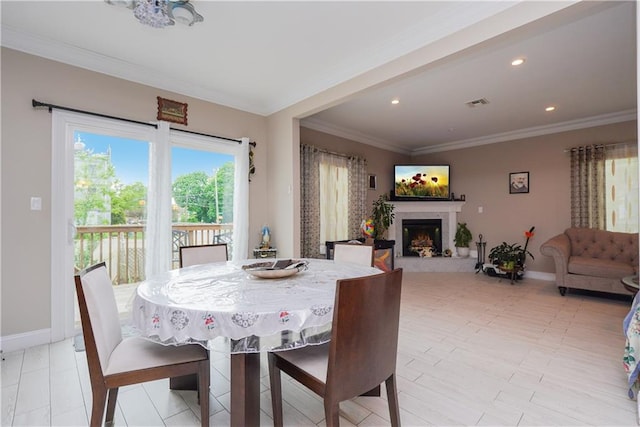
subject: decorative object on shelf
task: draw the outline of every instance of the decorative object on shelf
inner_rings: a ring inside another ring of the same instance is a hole
[[[253,251],[254,258],[277,258],[277,249],[275,248],[261,249],[263,248],[255,248]]]
[[[512,194],[525,193],[529,193],[529,172],[517,172],[509,174],[509,193]]]
[[[261,240],[260,249],[269,249],[270,247],[270,239],[271,239],[269,227],[265,225],[265,226],[262,227],[261,236]]]
[[[451,249],[448,248],[443,251],[443,257],[452,257],[452,253]]]
[[[467,227],[466,223],[458,223],[454,239],[456,250],[459,257],[469,257],[469,244],[472,239],[472,235],[470,231]]]
[[[187,125],[187,112],[188,104],[163,98],[158,96],[157,98],[158,104],[157,120],[162,120],[180,124]]]
[[[190,26],[195,23],[204,21],[203,16],[197,13],[193,5],[187,0],[176,1],[174,0],[105,0],[106,3],[113,5],[126,7],[133,10],[134,15],[141,23],[156,28],[163,28],[167,26],[172,26],[177,22]]]
[[[362,235],[364,236],[365,240],[373,240],[374,230],[374,225],[373,220],[371,218],[363,220],[360,227]]]
[[[460,200],[461,201],[465,201],[466,199],[466,198],[465,194],[461,194],[460,197],[459,201]]]
[[[393,204],[388,203],[389,198],[386,194],[382,194],[373,204],[372,216],[373,226],[373,238],[382,240],[387,230],[393,223],[395,217],[394,210],[395,208]]]

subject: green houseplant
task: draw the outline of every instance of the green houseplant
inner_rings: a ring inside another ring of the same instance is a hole
[[[526,256],[529,255],[533,261],[534,257],[527,249],[529,240],[534,234],[533,232],[536,227],[532,227],[529,231],[525,232],[526,242],[524,248],[518,244],[509,244],[505,242],[491,249],[489,255],[490,262],[499,267],[505,270],[523,269],[526,260]]]
[[[472,239],[472,235],[466,224],[467,223],[458,223],[456,231],[454,238],[454,242],[459,257],[465,257],[469,256],[469,245]]]
[[[388,196],[385,194],[381,194],[377,200],[373,202],[372,216],[371,216],[373,223],[373,238],[377,240],[383,239],[386,232],[393,222],[395,216],[394,211],[395,205],[388,203]]]

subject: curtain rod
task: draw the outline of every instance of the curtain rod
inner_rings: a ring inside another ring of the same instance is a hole
[[[119,117],[98,113],[66,107],[42,102],[32,99],[32,108],[44,107],[48,108],[50,114],[54,108],[56,109],[86,114],[99,117],[118,120],[157,128],[157,124],[145,122]],[[241,143],[242,141],[238,139],[225,137],[180,129],[171,128],[172,130],[186,133],[214,138]],[[252,141],[248,144],[255,147],[256,146],[256,142]]]
[[[321,148],[312,145],[302,144],[302,145],[310,148],[317,152],[319,152],[336,156],[346,158],[357,158],[361,156],[355,155],[351,155],[343,153],[336,152]]]
[[[630,141],[624,141],[612,143],[602,144],[595,144],[579,147],[575,147],[567,149],[564,150],[565,154],[567,152],[578,151],[583,149],[586,147],[596,147],[594,148],[608,147],[620,145],[637,144],[637,141],[633,140],[628,140]]]

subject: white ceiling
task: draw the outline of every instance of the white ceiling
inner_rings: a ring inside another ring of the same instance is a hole
[[[504,11],[518,3],[505,1],[320,2],[221,2],[191,0],[205,21],[190,27],[180,25],[158,30],[138,23],[131,10],[96,0],[74,1],[1,1],[2,46],[266,116]],[[303,125],[396,151],[414,154],[491,142],[547,132],[634,119],[636,112],[636,43],[635,2],[611,2],[567,10],[488,41],[430,65],[424,72],[361,93],[345,102],[302,120]],[[508,65],[516,55],[528,59],[518,70]],[[485,97],[489,104],[469,109],[466,102]],[[545,114],[544,107],[553,103],[558,110]],[[397,97],[401,103],[391,107],[390,99]]]

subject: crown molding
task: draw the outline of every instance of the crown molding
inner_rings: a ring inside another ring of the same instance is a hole
[[[637,120],[637,109],[631,109],[618,112],[589,117],[548,125],[532,127],[475,138],[439,144],[418,149],[412,151],[412,155],[418,155],[472,147],[497,143],[551,134],[581,129],[634,120]]]
[[[18,31],[6,25],[0,25],[1,36],[0,41],[2,46],[58,62],[141,84],[199,99],[232,108],[264,116],[270,113],[265,108],[247,100],[241,100],[236,96],[186,82],[178,76],[173,76],[159,73],[157,70],[144,67],[115,58],[103,55],[84,49]]]
[[[396,146],[393,142],[392,142],[350,129],[334,125],[315,118],[307,118],[300,120],[300,126],[314,130],[372,146],[382,149],[407,155],[411,155],[413,151]]]
[[[499,133],[481,137],[439,144],[412,150],[405,148],[397,147],[395,142],[379,138],[347,128],[336,126],[314,118],[305,118],[300,121],[300,125],[304,127],[380,148],[385,150],[413,156],[473,147],[562,132],[622,122],[637,120],[637,109],[633,109],[612,113],[589,117],[548,125],[526,128],[514,131]]]

